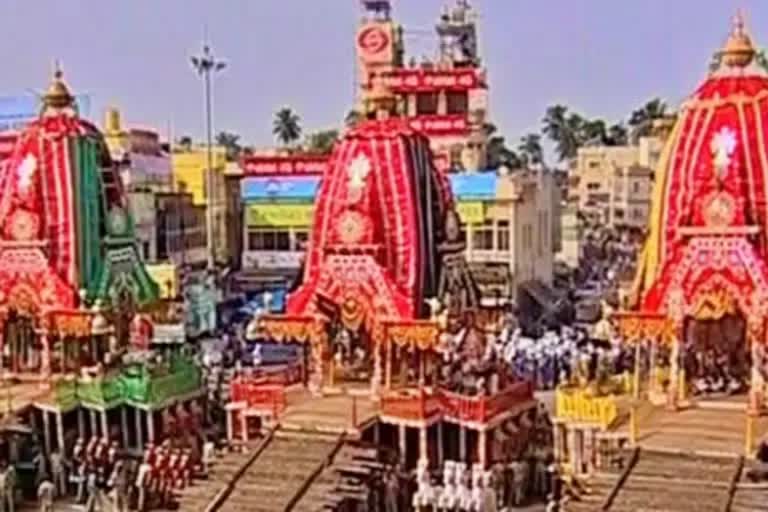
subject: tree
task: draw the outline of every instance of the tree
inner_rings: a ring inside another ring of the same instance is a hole
[[[582,120],[580,124],[580,128],[577,135],[578,143],[579,147],[589,144],[594,145],[602,145],[606,143],[607,138],[607,129],[605,121],[601,119],[594,119],[592,120]]]
[[[569,114],[567,106],[558,104],[548,108],[542,121],[543,125],[542,132],[556,145],[555,150],[560,161],[574,158],[581,143],[579,139],[579,135],[583,128],[584,120],[579,114],[573,113]]]
[[[180,137],[177,141],[177,145],[183,149],[187,151],[191,149],[193,142],[191,137],[186,135]]]
[[[335,129],[328,130],[323,130],[309,134],[306,138],[304,145],[307,152],[315,154],[330,154],[336,141],[339,139],[339,131]]]
[[[607,139],[606,144],[613,146],[618,146],[627,145],[629,141],[628,131],[626,127],[623,123],[618,123],[609,127],[607,134]]]
[[[289,107],[283,107],[275,114],[275,118],[273,122],[273,133],[279,142],[284,146],[288,146],[294,143],[300,139],[302,133],[300,117]]]
[[[531,133],[521,137],[517,150],[517,152],[522,164],[526,166],[542,164],[543,162],[543,149],[541,143],[541,135],[533,133]]]
[[[659,98],[654,98],[646,103],[640,108],[633,111],[628,122],[630,129],[632,142],[636,142],[641,137],[650,135],[652,133],[653,123],[654,120],[662,118],[666,115],[667,107],[666,103]]]
[[[230,132],[223,131],[218,133],[215,140],[217,145],[223,147],[225,151],[227,161],[235,161],[240,155],[242,151],[242,147],[239,141],[240,136]]]

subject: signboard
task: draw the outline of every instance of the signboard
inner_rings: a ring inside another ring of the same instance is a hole
[[[485,87],[484,71],[477,69],[473,69],[459,68],[461,69],[441,70],[409,69],[398,69],[383,75],[383,84],[395,93],[420,92],[446,90],[462,91]]]
[[[419,131],[428,136],[467,135],[470,129],[468,120],[465,115],[459,114],[451,115],[438,115],[420,116],[408,119],[409,125],[413,130]]]
[[[457,213],[458,213],[462,223],[469,224],[482,224],[485,220],[485,205],[481,202],[460,202],[457,203]]]
[[[243,159],[241,163],[242,171],[245,176],[274,176],[297,175],[322,175],[328,167],[329,155],[309,156],[311,155],[302,155],[300,156],[275,156],[269,157],[257,156],[247,157]]]
[[[313,218],[313,204],[251,204],[247,206],[246,215],[246,224],[250,227],[306,227],[311,226]]]
[[[273,269],[285,269],[300,268],[301,262],[304,253],[300,251],[248,251],[243,253],[243,267],[248,268]]]
[[[364,65],[393,63],[394,57],[394,53],[393,26],[391,22],[370,22],[362,25],[358,31],[356,39],[356,46],[358,58]]]

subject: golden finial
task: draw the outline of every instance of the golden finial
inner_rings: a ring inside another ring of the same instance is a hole
[[[733,25],[731,33],[726,42],[721,54],[724,64],[729,67],[735,67],[742,68],[748,66],[755,57],[756,51],[754,47],[750,36],[745,28],[743,12],[739,9],[733,19]]]
[[[73,105],[74,99],[63,79],[63,73],[58,62],[55,62],[54,75],[52,81],[43,97],[43,101],[44,107],[48,108],[61,109],[69,107]]]

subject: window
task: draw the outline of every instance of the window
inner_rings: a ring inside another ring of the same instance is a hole
[[[498,250],[501,251],[510,251],[510,228],[509,221],[498,221],[497,224]]]
[[[625,213],[623,209],[615,209],[614,212],[614,217],[617,219],[623,219]]]
[[[286,251],[290,250],[290,238],[288,230],[251,230],[248,234],[248,249],[255,251]]]
[[[493,244],[494,230],[493,223],[487,220],[485,223],[473,226],[472,233],[472,248],[476,250],[493,250]]]
[[[639,194],[641,189],[641,185],[638,181],[634,181],[632,185],[632,188],[633,194]]]
[[[450,92],[446,93],[446,114],[467,114],[469,107],[468,95],[466,91],[463,92]]]
[[[434,115],[438,113],[438,95],[435,93],[419,93],[417,97],[416,105],[417,115]]]
[[[531,224],[524,224],[522,231],[522,240],[523,250],[528,251],[532,249],[532,228]]]
[[[596,169],[600,167],[600,162],[598,161],[594,161],[594,160],[588,162],[588,168],[591,169]]]
[[[294,249],[299,251],[304,249],[309,239],[309,234],[307,230],[294,230],[295,247]]]

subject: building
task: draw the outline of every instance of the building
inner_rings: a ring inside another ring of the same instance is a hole
[[[465,1],[459,1],[453,8],[444,10],[435,27],[439,50],[437,58],[423,61],[417,64],[413,58],[406,64],[402,28],[391,18],[389,2],[363,2],[368,7],[357,33],[356,47],[359,76],[358,111],[369,116],[375,109],[373,103],[386,99],[391,102],[398,114],[407,118],[412,127],[428,136],[437,167],[441,169],[470,170],[483,168],[486,144],[485,124],[488,119],[488,89],[485,70],[481,65],[477,41],[477,12]]]
[[[462,225],[461,235],[466,243],[466,259],[477,274],[478,285],[505,290],[500,298],[516,299],[518,287],[528,282],[536,281],[548,286],[552,281],[554,253],[559,249],[559,195],[554,176],[546,172],[520,172],[500,177],[494,171],[448,175]],[[256,167],[245,170],[240,183],[242,210],[242,268],[245,273],[270,273],[296,276],[300,268],[313,217],[313,206],[321,179],[319,175],[293,175],[289,173],[270,175],[254,175]]]
[[[610,226],[640,229],[647,225],[654,172],[660,157],[663,141],[660,137],[642,137],[637,145],[615,146],[586,146],[579,149],[568,184],[568,201],[576,205],[579,211],[589,220]]]
[[[206,207],[210,203],[213,210],[213,229],[215,260],[219,263],[229,264],[231,260],[227,236],[227,181],[225,175],[227,165],[226,152],[223,147],[215,146],[212,152],[213,167],[212,178],[212,193],[209,197],[206,182],[206,170],[208,166],[208,156],[206,146],[185,146],[175,145],[171,153],[172,162],[174,190],[191,193],[193,204]]]
[[[561,211],[560,219],[561,233],[561,248],[556,256],[558,260],[563,262],[572,268],[576,268],[580,263],[583,251],[582,241],[583,229],[583,223],[581,222],[577,206],[574,204],[565,204]]]

